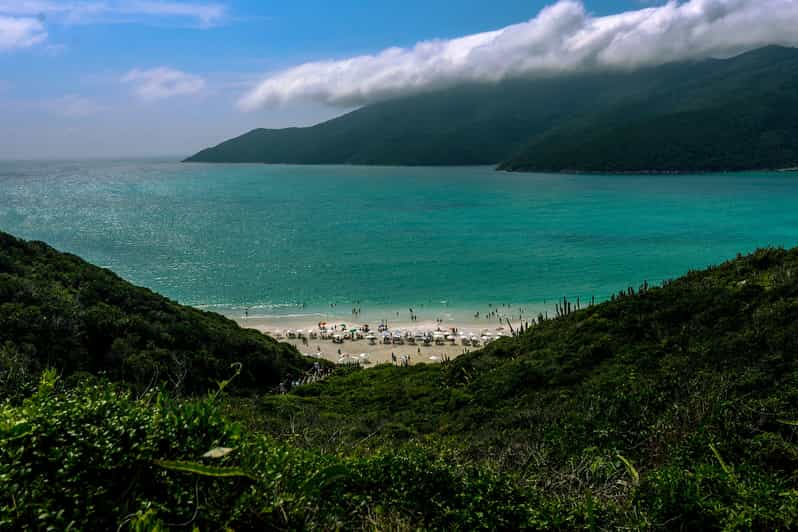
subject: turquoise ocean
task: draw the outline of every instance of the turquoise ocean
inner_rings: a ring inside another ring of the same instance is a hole
[[[764,246],[798,246],[798,173],[742,173],[711,175],[565,175],[501,173],[485,167],[431,168],[182,164],[167,160],[147,161],[39,162],[0,162],[0,229],[27,239],[37,239],[73,253],[180,302],[238,317],[248,312],[251,318],[350,317],[353,306],[363,308],[362,321],[405,316],[412,307],[422,319],[463,319],[505,303],[530,313],[550,307],[558,297],[605,300],[612,293],[647,281],[654,284]]]

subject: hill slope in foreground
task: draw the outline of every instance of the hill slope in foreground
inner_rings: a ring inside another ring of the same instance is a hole
[[[176,400],[163,390],[137,395],[96,379],[61,384],[52,372],[44,372],[37,391],[0,405],[0,478],[7,487],[0,496],[0,523],[4,527],[144,528],[182,524],[214,529],[583,529],[793,529],[798,526],[798,250],[768,249],[653,288],[625,291],[611,301],[534,325],[528,331],[442,365],[345,371],[289,394],[244,398],[215,394],[205,399]],[[39,278],[35,267],[18,268],[18,282]],[[3,359],[3,376],[15,367]],[[71,258],[46,254],[54,263]],[[19,258],[17,264],[42,263]]]
[[[188,157],[188,162],[246,162],[312,164],[445,165],[477,165],[498,164],[502,170],[620,172],[723,171],[798,167],[798,49],[769,47],[728,59],[673,64],[637,70],[557,76],[546,79],[509,81],[496,84],[472,85],[373,104],[313,127],[272,130],[259,128]]]
[[[17,377],[36,376],[43,368],[53,368],[65,374],[80,372],[103,373],[113,380],[123,381],[139,389],[162,383],[179,393],[195,393],[216,388],[217,382],[233,374],[232,364],[247,361],[233,388],[242,391],[266,391],[291,375],[298,375],[308,367],[307,361],[290,345],[279,343],[255,331],[240,328],[236,323],[219,315],[180,305],[146,289],[134,286],[108,270],[96,267],[73,255],[62,253],[40,242],[26,242],[0,231],[0,367],[12,362]]]

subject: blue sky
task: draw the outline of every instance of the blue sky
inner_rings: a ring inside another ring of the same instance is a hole
[[[456,39],[529,21],[554,0],[382,0],[200,1],[178,0],[0,0],[0,158],[116,157],[120,156],[185,155],[255,127],[277,127],[311,124],[376,99],[405,90],[401,84],[352,93],[351,80],[331,78],[329,72],[312,66],[300,71],[290,70],[304,63],[379,54],[392,46],[410,50],[421,41]],[[560,0],[573,9],[559,17],[565,20],[594,21],[615,13],[633,13],[665,2],[589,0],[577,5],[573,0]],[[296,80],[297,73],[319,75],[319,84],[337,87],[335,94],[320,94],[317,86],[292,92],[287,87]],[[384,58],[360,64],[358,76],[389,67]],[[246,103],[241,102],[262,80],[274,78]],[[416,55],[402,58],[404,70],[416,68]],[[460,69],[455,79],[472,79]],[[692,0],[697,4],[727,0]],[[434,88],[439,81],[432,79],[428,85]],[[279,99],[280,105],[266,104]]]

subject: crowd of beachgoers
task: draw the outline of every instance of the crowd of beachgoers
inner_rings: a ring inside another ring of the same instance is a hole
[[[278,340],[286,339],[307,340],[327,340],[340,344],[350,341],[364,340],[373,345],[379,343],[387,345],[416,345],[421,346],[442,345],[446,344],[479,347],[487,344],[496,339],[509,335],[503,326],[498,327],[493,331],[485,327],[479,331],[463,331],[455,327],[444,328],[440,326],[433,330],[426,330],[417,328],[391,329],[382,322],[375,331],[367,324],[356,326],[348,326],[344,323],[332,325],[321,321],[316,329],[289,329],[272,331],[270,335]]]
[[[353,364],[392,363],[401,367],[420,362],[442,362],[469,351],[472,348],[480,348],[498,339],[512,334],[512,330],[500,325],[492,329],[487,328],[463,330],[457,327],[447,327],[437,321],[425,325],[391,328],[384,321],[374,328],[368,324],[352,325],[320,322],[314,327],[302,329],[282,329],[261,331],[277,340],[291,343],[307,356],[327,359],[340,364]]]
[[[404,366],[420,363],[439,363],[485,346],[505,336],[511,336],[534,322],[547,316],[547,308],[507,304],[487,304],[483,308],[469,311],[448,306],[433,308],[426,304],[387,311],[361,308],[359,301],[354,301],[354,305],[343,310],[332,302],[329,311],[306,307],[304,303],[299,305],[300,314],[280,316],[252,316],[246,308],[244,315],[235,318],[241,326],[256,329],[279,341],[290,343],[306,356],[325,359],[338,364],[374,365],[388,363]]]

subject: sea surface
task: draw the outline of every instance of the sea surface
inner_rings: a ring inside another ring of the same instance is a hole
[[[502,305],[530,314],[550,307],[560,297],[603,300],[625,287],[659,282],[763,246],[798,246],[798,173],[742,173],[711,175],[566,175],[501,173],[485,167],[429,168],[180,164],[173,161],[152,161],[0,162],[0,230],[28,239],[38,239],[82,257],[182,303],[249,318],[350,317],[353,306],[364,309],[358,320],[406,317],[411,307],[423,319],[459,320]]]

